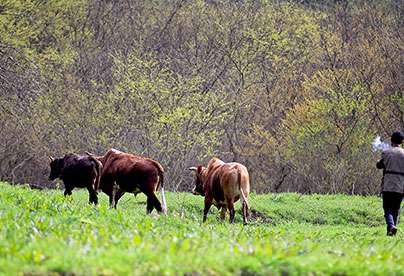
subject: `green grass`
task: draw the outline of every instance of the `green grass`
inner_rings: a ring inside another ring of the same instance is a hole
[[[37,191],[0,183],[0,274],[7,275],[29,274],[33,275],[54,274],[98,275],[191,274],[227,275],[231,274],[248,275],[258,274],[269,275],[323,274],[354,275],[404,275],[404,236],[401,231],[395,238],[386,237],[380,199],[375,197],[332,195],[301,196],[297,194],[250,195],[251,208],[260,212],[248,226],[243,226],[241,214],[237,212],[235,225],[218,221],[218,211],[212,207],[207,223],[201,225],[203,198],[184,193],[167,193],[169,216],[146,215],[145,196],[127,194],[120,200],[117,211],[109,209],[107,197],[103,194],[99,195],[100,203],[97,207],[89,206],[86,191],[73,191],[73,198],[64,199],[61,191]],[[238,202],[235,208],[241,209]]]

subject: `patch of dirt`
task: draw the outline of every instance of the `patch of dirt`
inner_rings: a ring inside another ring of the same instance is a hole
[[[273,219],[265,214],[254,209],[251,209],[250,212],[250,221],[252,222],[268,224],[275,224],[273,221]]]

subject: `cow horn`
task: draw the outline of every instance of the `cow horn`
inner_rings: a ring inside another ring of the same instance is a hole
[[[193,171],[197,171],[197,168],[195,167],[190,167],[189,170]]]
[[[89,156],[94,156],[96,155],[87,151],[85,151],[85,154]]]
[[[50,162],[54,161],[54,158],[52,156],[48,156],[48,157],[50,161]]]

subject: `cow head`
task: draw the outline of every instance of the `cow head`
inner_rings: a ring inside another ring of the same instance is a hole
[[[61,173],[61,171],[63,167],[63,159],[56,158],[56,159],[50,156],[49,155],[50,165],[51,172],[50,170],[49,180],[52,181],[59,177]]]
[[[205,194],[204,188],[204,184],[206,180],[206,168],[202,166],[197,166],[199,167],[193,167],[189,168],[190,170],[195,172],[195,186],[192,192],[195,195],[200,195],[204,196]]]

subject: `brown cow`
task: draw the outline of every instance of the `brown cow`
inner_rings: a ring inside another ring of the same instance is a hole
[[[241,196],[242,204],[243,220],[244,224],[248,224],[248,197],[250,188],[249,175],[246,167],[239,163],[226,163],[217,158],[214,158],[209,161],[207,168],[201,166],[195,167],[191,167],[190,170],[195,171],[195,187],[192,194],[205,196],[204,207],[203,222],[205,222],[211,205],[214,204],[219,210],[221,207],[221,218],[224,220],[227,208],[230,212],[230,222],[233,223],[235,213],[234,208],[234,204]]]
[[[93,156],[96,158],[102,163],[103,167],[99,189],[100,189],[109,196],[109,200],[112,207],[116,208],[118,201],[125,192],[133,193],[136,195],[142,191],[147,197],[147,212],[151,213],[154,207],[158,212],[165,212],[167,211],[163,185],[164,177],[164,169],[157,161],[150,159],[122,152],[111,148],[104,156]],[[158,188],[160,184],[161,190],[162,205],[155,195],[155,192]],[[88,155],[92,156],[93,155],[87,152]]]

